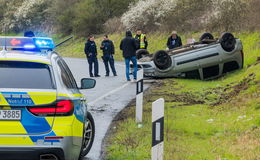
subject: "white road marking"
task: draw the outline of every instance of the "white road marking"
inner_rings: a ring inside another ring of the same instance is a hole
[[[128,82],[123,85],[105,94],[98,98],[93,101],[89,102],[88,105],[92,106],[93,105],[97,102],[114,93],[117,92],[131,84],[132,83]]]

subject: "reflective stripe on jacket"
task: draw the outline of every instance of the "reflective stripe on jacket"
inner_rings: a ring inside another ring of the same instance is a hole
[[[135,38],[139,40],[140,44],[140,48],[142,49],[146,48],[145,38],[145,34],[140,34],[142,35],[138,36],[136,34]]]
[[[145,36],[144,34],[141,34],[140,39],[140,48],[145,48],[145,44],[144,40]]]

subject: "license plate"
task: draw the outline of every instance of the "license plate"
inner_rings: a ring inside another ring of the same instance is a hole
[[[21,110],[10,110],[6,109],[4,110],[0,110],[0,120],[13,121],[17,121],[21,120]]]

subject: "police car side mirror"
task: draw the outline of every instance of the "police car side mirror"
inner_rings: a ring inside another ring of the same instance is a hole
[[[81,80],[81,88],[79,89],[89,89],[94,88],[96,84],[96,80],[88,78],[84,78],[82,79]]]

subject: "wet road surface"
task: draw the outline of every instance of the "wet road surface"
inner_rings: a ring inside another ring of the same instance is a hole
[[[110,73],[110,77],[105,77],[105,70],[103,62],[99,60],[99,69],[101,77],[93,78],[97,81],[95,89],[83,90],[81,91],[85,96],[88,102],[88,110],[92,113],[95,123],[96,130],[95,139],[92,148],[89,153],[84,160],[100,160],[102,153],[102,142],[109,127],[113,119],[131,100],[135,98],[136,90],[136,83],[127,82],[125,76],[125,68],[124,63],[120,62],[116,62],[115,65],[117,72],[118,76],[114,77],[112,73]],[[80,80],[83,78],[89,78],[88,68],[88,64],[86,59],[80,58],[64,58],[71,70],[79,86],[80,86]],[[149,86],[145,84],[144,89],[145,89]]]

